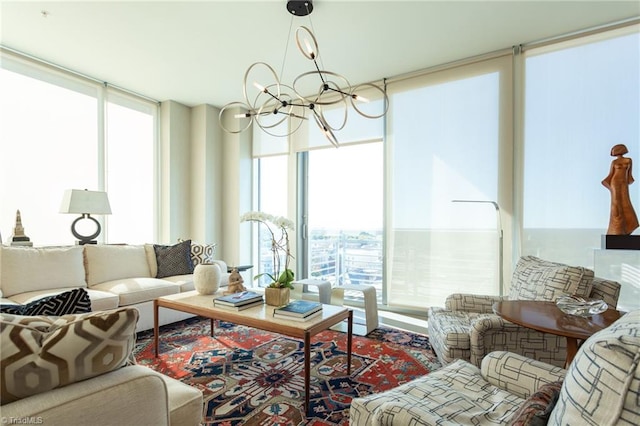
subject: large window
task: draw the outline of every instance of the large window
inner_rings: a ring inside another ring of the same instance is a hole
[[[640,34],[629,29],[526,51],[526,85],[524,173],[523,253],[573,264],[593,266],[593,249],[600,247],[601,235],[606,233],[609,222],[610,193],[600,182],[608,175],[611,161],[610,151],[614,144],[625,144],[634,160],[640,163]],[[637,209],[640,204],[640,186],[637,182],[629,187],[632,201]],[[633,168],[636,176],[640,168]]]
[[[562,41],[526,45],[514,52],[512,48],[420,73],[385,80],[390,110],[383,120],[384,133],[373,126],[352,126],[339,149],[326,149],[326,141],[309,130],[301,130],[292,136],[288,162],[289,214],[297,207],[299,231],[306,238],[304,247],[297,247],[305,276],[328,279],[334,283],[371,284],[377,286],[380,303],[393,310],[423,312],[427,306],[443,306],[446,296],[457,292],[498,295],[507,293],[514,264],[521,255],[535,255],[544,259],[594,268],[594,249],[598,249],[609,222],[610,193],[600,182],[607,176],[613,158],[608,154],[615,144],[625,144],[636,165],[640,160],[640,37],[637,25]],[[637,214],[640,210],[640,173],[634,168],[636,183],[628,188]],[[624,270],[637,294],[640,265],[632,265]],[[297,193],[298,201],[291,202],[292,193]],[[294,176],[298,185],[292,192]]]
[[[276,216],[288,217],[287,201],[288,173],[287,165],[289,158],[285,155],[277,155],[275,156],[263,157],[255,160],[258,167],[259,167],[258,210]],[[272,239],[270,233],[264,226],[252,223],[258,238],[258,255],[257,264],[254,260],[254,265],[253,275],[266,274],[273,274],[273,266],[271,244]],[[260,277],[258,284],[260,286],[267,286],[271,281],[267,275]]]
[[[16,219],[16,211],[20,210],[26,234],[36,246],[74,244],[74,238],[69,229],[75,216],[59,214],[63,194],[66,189],[106,190],[109,194],[113,215],[96,218],[105,225],[101,238],[108,242],[148,242],[154,239],[154,151],[157,108],[154,104],[116,93],[100,84],[40,66],[3,53],[0,74],[0,155],[2,162],[0,169],[0,230],[4,243],[9,242]]]
[[[308,152],[308,255],[306,260],[308,273],[311,278],[327,280],[337,285],[350,284],[367,284],[376,286],[379,297],[382,293],[383,243],[383,145],[381,141],[372,143],[344,146],[336,150],[332,148],[312,151]]]
[[[107,180],[106,185],[113,214],[108,217],[107,233],[109,242],[116,243],[123,242],[140,244],[156,241],[154,237],[156,210],[154,202],[155,175],[154,170],[154,148],[156,137],[156,121],[155,105],[140,102],[119,94],[110,94],[108,98],[106,152],[107,165],[106,172]]]
[[[389,195],[388,199],[386,300],[389,305],[408,308],[443,305],[446,296],[455,292],[499,294],[500,254],[500,234],[496,206],[509,203],[509,198],[501,195],[500,184],[510,188],[510,180],[501,181],[501,169],[510,167],[510,158],[501,163],[501,152],[508,152],[511,144],[510,124],[511,60],[508,56],[438,72],[389,86],[392,108],[388,120]]]

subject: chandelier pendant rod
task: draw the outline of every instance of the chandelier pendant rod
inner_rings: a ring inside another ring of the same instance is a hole
[[[282,80],[288,52],[289,40],[290,42],[292,32],[294,15],[291,15],[290,24],[288,35],[285,44],[285,51],[283,57],[283,59],[279,76],[279,79]]]

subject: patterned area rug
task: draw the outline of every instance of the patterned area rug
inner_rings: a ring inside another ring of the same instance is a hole
[[[139,333],[134,352],[138,363],[201,389],[204,394],[204,425],[348,425],[349,406],[352,398],[390,389],[440,367],[426,336],[383,327],[375,330],[366,337],[353,336],[351,377],[346,376],[346,337],[344,333],[328,330],[312,337],[311,360],[310,410],[313,416],[306,417],[304,411],[304,354],[301,340],[225,322],[216,323],[216,338],[210,337],[210,319],[193,318],[188,320],[161,327],[160,358],[154,358],[152,330]]]

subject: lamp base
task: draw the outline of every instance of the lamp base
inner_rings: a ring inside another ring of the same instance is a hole
[[[71,228],[72,234],[79,240],[75,243],[78,245],[93,244],[97,244],[97,240],[93,240],[101,233],[101,227],[98,221],[89,214],[83,214],[72,222]],[[90,235],[83,235],[78,232],[76,228],[78,222],[85,219],[87,219],[93,223],[96,229],[94,233]]]

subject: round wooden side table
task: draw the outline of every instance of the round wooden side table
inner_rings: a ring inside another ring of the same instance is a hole
[[[542,332],[567,337],[567,352],[566,367],[571,363],[577,352],[579,345],[593,334],[609,326],[621,317],[622,313],[614,309],[610,309],[600,314],[587,317],[566,314],[559,309],[554,302],[540,301],[515,300],[498,302],[493,305],[494,312],[504,319],[513,323]]]

